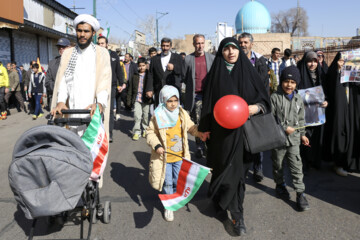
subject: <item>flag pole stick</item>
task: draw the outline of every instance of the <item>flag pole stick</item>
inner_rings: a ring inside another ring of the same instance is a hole
[[[164,150],[165,153],[173,155],[182,159],[186,159],[185,158],[180,156],[173,153],[172,153],[165,151]],[[214,169],[210,168],[210,172],[211,171]],[[186,160],[191,162],[193,162],[187,159]]]
[[[309,127],[313,126],[317,126],[317,124],[311,124],[309,125],[301,127],[295,128],[293,129],[296,130]]]

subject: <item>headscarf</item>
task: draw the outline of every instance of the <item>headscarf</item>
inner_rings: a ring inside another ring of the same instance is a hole
[[[233,67],[235,64],[230,63],[225,60],[226,66],[229,72],[231,72],[233,68]],[[239,48],[237,44],[236,46],[236,44],[232,42],[227,42],[229,43],[225,44],[222,50],[222,54],[223,53],[226,47],[230,45],[235,46],[238,50]]]
[[[326,75],[328,71],[328,66],[325,60],[325,56],[323,52],[319,50],[315,52],[317,53],[315,54],[319,55],[323,55],[323,62],[320,64],[320,62],[319,62],[322,72],[322,74]]]
[[[310,60],[315,58],[317,61],[317,56],[315,52],[311,51],[305,53],[302,59],[298,62],[297,66],[300,72],[301,78],[300,85],[299,83],[298,89],[305,89],[321,85],[322,83],[322,78],[324,78],[324,74],[323,76],[319,63],[318,65],[314,72],[312,73],[307,66],[307,62],[311,61]],[[314,83],[313,79],[312,74],[316,74],[316,79]]]
[[[179,91],[174,87],[169,85],[165,85],[161,90],[159,96],[159,104],[157,108],[156,108],[154,112],[159,129],[166,128],[170,128],[175,126],[179,117],[179,103],[177,107],[174,111],[169,111],[166,107],[166,103],[171,97],[176,96],[179,100]]]
[[[80,14],[74,19],[74,23],[75,29],[79,23],[83,22],[91,25],[95,32],[97,32],[100,28],[100,24],[98,20],[94,17],[88,14]]]

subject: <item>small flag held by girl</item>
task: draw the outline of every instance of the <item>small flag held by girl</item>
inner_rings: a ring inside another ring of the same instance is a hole
[[[210,170],[210,169],[192,161],[187,159],[183,158],[183,160],[179,174],[176,189],[176,193],[170,194],[159,194],[159,197],[165,209],[173,211],[177,211],[188,203],[194,196],[199,189]]]

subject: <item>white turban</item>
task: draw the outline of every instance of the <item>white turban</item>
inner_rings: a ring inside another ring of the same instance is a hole
[[[95,31],[96,33],[100,28],[100,24],[98,20],[94,17],[88,14],[80,14],[74,19],[74,23],[75,29],[79,23],[83,22],[91,25],[92,27]]]

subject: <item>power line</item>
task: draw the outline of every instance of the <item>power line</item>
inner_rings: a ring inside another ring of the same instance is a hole
[[[118,8],[115,8],[112,4],[105,0],[106,3],[111,6],[113,10],[117,12],[119,16],[120,16],[124,19],[129,23],[134,26],[137,27],[136,25],[135,25],[120,13],[117,9]]]
[[[142,17],[137,14],[126,2],[125,0],[122,0],[125,5],[139,18],[144,21],[145,21]]]

